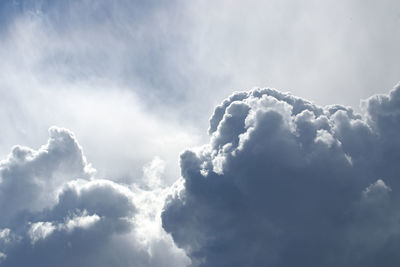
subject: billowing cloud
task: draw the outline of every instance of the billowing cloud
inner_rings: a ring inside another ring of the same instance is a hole
[[[163,201],[169,189],[153,185],[153,190],[157,191],[157,195],[139,188],[116,183],[110,180],[97,178],[94,169],[88,164],[80,146],[71,132],[61,128],[53,127],[49,130],[50,136],[47,144],[35,150],[26,147],[16,146],[5,160],[0,162],[0,211],[2,215],[0,221],[0,266],[186,266],[190,262],[184,252],[176,247],[171,238],[161,229],[160,214]],[[153,181],[160,175],[162,162],[159,158],[147,167],[147,178]],[[153,230],[159,231],[147,236],[142,231],[144,223],[153,223]],[[145,214],[141,207],[144,203],[149,203],[146,211],[153,214]]]
[[[84,178],[88,179],[94,171],[87,162],[78,143],[76,141],[72,133],[65,129],[53,127],[49,130],[50,138],[47,144],[41,147],[36,151],[26,147],[19,146],[15,146],[7,158],[0,162],[0,209],[3,215],[0,220],[0,224],[5,224],[17,214],[23,210],[30,211],[37,211],[52,205],[56,200],[55,190],[67,181],[78,178]]]
[[[319,107],[303,99],[271,89],[256,89],[246,92],[235,93],[217,107],[210,121],[210,143],[201,147],[185,151],[181,156],[181,170],[184,186],[180,192],[169,198],[162,215],[163,227],[171,234],[178,245],[186,250],[196,266],[397,266],[400,261],[398,250],[400,243],[399,233],[400,167],[398,163],[400,148],[398,133],[400,126],[400,86],[396,86],[388,95],[375,95],[362,103],[364,114],[357,114],[350,108],[338,105]]]

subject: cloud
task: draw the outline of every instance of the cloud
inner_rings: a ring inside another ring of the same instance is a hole
[[[26,147],[18,146],[13,147],[10,155],[4,160],[0,162],[0,209],[4,215],[0,220],[0,225],[6,224],[17,214],[22,211],[37,211],[54,204],[56,200],[55,190],[68,180],[79,178],[90,178],[94,171],[83,156],[82,151],[73,134],[65,129],[53,127],[49,130],[50,138],[46,145],[42,146],[36,151]]]
[[[398,57],[399,36],[398,1],[388,0],[380,4],[356,1],[349,3],[305,1],[300,5],[287,1],[253,1],[233,4],[224,0],[213,1],[212,6],[206,1],[96,1],[3,0],[0,4],[0,87],[2,112],[0,116],[1,133],[0,152],[2,159],[12,144],[20,143],[35,148],[45,140],[45,132],[50,125],[62,125],[74,131],[85,148],[85,153],[97,169],[99,177],[106,177],[115,181],[129,183],[141,177],[142,166],[157,155],[165,161],[165,173],[160,182],[159,173],[164,168],[158,163],[145,170],[145,176],[155,178],[147,181],[146,190],[134,189],[136,214],[131,231],[111,234],[113,241],[116,235],[125,240],[140,240],[132,246],[145,250],[160,265],[173,255],[162,253],[171,249],[174,255],[182,255],[172,244],[168,235],[163,235],[156,219],[167,189],[158,187],[173,182],[179,171],[175,163],[181,149],[195,144],[192,128],[203,129],[210,111],[217,101],[233,88],[246,88],[250,86],[268,84],[281,88],[292,88],[296,93],[324,103],[331,101],[349,104],[397,78],[399,70]],[[219,152],[214,155],[205,149],[199,166],[201,175],[228,175],[242,156],[236,150],[246,153],[259,153],[275,144],[283,147],[264,156],[274,162],[289,164],[294,170],[305,162],[322,171],[344,172],[344,176],[364,177],[365,184],[354,183],[360,193],[380,179],[390,188],[389,196],[396,193],[395,178],[396,134],[385,128],[380,118],[359,118],[348,109],[338,106],[320,108],[300,99],[270,91],[270,95],[288,104],[278,103],[240,103],[249,96],[245,93],[236,95],[238,103],[221,107],[210,128],[214,127],[210,150]],[[71,236],[76,231],[87,231],[102,225],[102,217],[78,201],[74,202],[80,209],[66,208],[61,214],[62,219],[43,214],[43,210],[53,212],[65,187],[78,178],[91,183],[91,177],[79,167],[74,171],[37,160],[37,164],[20,163],[18,179],[9,179],[5,175],[0,209],[5,215],[0,218],[6,240],[32,245],[29,231],[43,237],[34,242],[34,249],[42,242],[50,242],[55,235]],[[254,155],[248,166],[260,169],[261,161]],[[12,262],[10,244],[0,258]],[[261,128],[266,122],[279,126],[276,132]],[[264,134],[272,138],[258,146],[252,141],[261,139]],[[266,166],[279,175],[279,165]],[[271,106],[268,115],[262,115],[265,104]],[[298,142],[304,150],[291,153]],[[256,187],[240,183],[250,193]],[[22,235],[17,233],[16,225],[25,227]],[[119,251],[131,250],[131,241]],[[55,173],[46,173],[46,163]],[[67,158],[55,160],[62,166]],[[287,116],[287,108],[292,108],[293,115]],[[246,168],[244,159],[237,169]],[[197,154],[188,160],[199,161]],[[298,186],[312,186],[304,182]],[[390,122],[389,114],[383,121]]]
[[[218,106],[210,120],[210,142],[202,147],[185,151],[181,156],[181,170],[184,186],[179,192],[168,199],[162,217],[163,227],[171,234],[178,245],[184,248],[196,266],[375,266],[379,265],[396,266],[400,261],[397,250],[400,244],[398,228],[400,188],[398,177],[400,170],[398,162],[400,147],[398,132],[400,128],[400,86],[396,86],[388,95],[375,95],[362,103],[363,115],[356,114],[351,108],[338,105],[319,107],[306,100],[271,89],[255,89],[250,91],[235,93]]]
[[[0,266],[154,266],[187,266],[190,262],[182,250],[177,248],[170,237],[161,229],[160,214],[163,201],[170,189],[152,185],[157,194],[152,194],[148,191],[114,182],[110,180],[97,178],[94,170],[87,161],[73,133],[65,129],[53,127],[49,129],[50,137],[47,143],[36,150],[20,146],[14,147],[8,157],[0,163],[0,212],[2,216],[0,222]],[[158,159],[146,169],[155,175],[160,176],[162,161]],[[152,223],[154,232],[152,236],[144,234],[142,228],[145,223]],[[147,202],[147,211],[137,207]],[[165,262],[166,257],[169,261]]]

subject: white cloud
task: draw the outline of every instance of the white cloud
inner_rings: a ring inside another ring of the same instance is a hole
[[[9,228],[5,228],[0,230],[0,240],[3,242],[7,243],[11,241],[10,234],[11,232]]]
[[[329,132],[324,129],[320,129],[318,130],[317,131],[316,136],[314,140],[316,142],[321,142],[326,144],[329,148],[337,141]]]
[[[163,180],[161,176],[164,172],[165,170],[165,161],[161,160],[159,157],[155,157],[151,162],[143,167],[144,177],[144,181],[149,188],[152,189],[159,188],[163,182]]]
[[[1,265],[2,261],[6,259],[7,257],[7,255],[1,252],[0,253],[0,263]]]
[[[20,146],[15,146],[12,151],[5,160],[0,161],[0,208],[4,216],[0,220],[0,225],[4,225],[8,222],[17,214],[24,211],[37,211],[52,206],[56,200],[56,190],[63,184],[69,180],[79,178],[88,179],[93,175],[94,171],[92,167],[87,163],[80,146],[71,132],[65,129],[54,127],[49,129],[50,138],[46,145],[42,146],[37,150],[32,149]]]
[[[39,240],[44,239],[48,236],[52,234],[56,229],[56,228],[52,223],[48,222],[35,222],[37,223],[33,223],[30,228],[28,234],[33,244]]]

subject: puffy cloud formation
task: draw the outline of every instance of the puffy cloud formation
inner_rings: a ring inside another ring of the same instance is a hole
[[[179,192],[168,199],[162,217],[163,227],[171,233],[176,243],[188,253],[194,266],[373,266],[398,266],[400,259],[398,251],[400,247],[400,179],[400,143],[399,139],[400,119],[400,86],[396,86],[388,95],[376,95],[362,102],[363,115],[356,114],[351,108],[338,105],[319,107],[303,99],[271,89],[256,89],[246,92],[235,93],[217,107],[210,121],[210,142],[202,147],[185,151],[181,156],[181,170],[184,186]]]
[[[71,132],[64,129],[53,127],[49,129],[50,138],[47,144],[36,151],[26,147],[15,146],[6,160],[0,161],[0,209],[3,215],[0,219],[1,225],[5,224],[17,214],[23,210],[32,211],[37,211],[52,205],[56,200],[55,190],[66,181],[76,178],[84,178],[88,179],[94,171],[87,163],[80,147]]]
[[[174,245],[172,238],[162,231],[160,220],[160,214],[163,201],[168,192],[168,188],[154,187],[153,191],[147,191],[136,187],[119,184],[109,180],[96,178],[94,169],[87,162],[77,141],[72,133],[65,129],[51,127],[49,142],[37,150],[16,146],[5,160],[0,162],[0,241],[0,266],[187,266],[190,262],[185,253]],[[143,228],[144,224],[153,224],[153,236],[145,234]],[[151,170],[152,164],[147,169],[149,175],[160,172]],[[148,203],[146,212],[152,215],[144,213],[141,206]]]

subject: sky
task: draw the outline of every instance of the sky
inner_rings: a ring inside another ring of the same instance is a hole
[[[400,245],[398,208],[400,144],[397,140],[400,123],[400,64],[400,3],[394,0],[304,1],[253,0],[247,1],[154,0],[140,1],[73,0],[59,1],[37,0],[2,0],[0,7],[0,213],[0,266],[234,266],[398,266],[400,259],[396,252]]]

